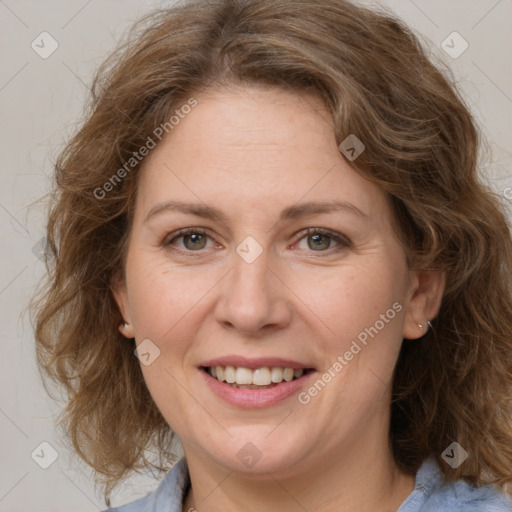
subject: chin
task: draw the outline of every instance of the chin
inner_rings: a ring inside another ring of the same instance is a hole
[[[286,472],[300,461],[308,450],[304,446],[303,437],[280,439],[272,439],[268,436],[269,429],[266,434],[257,436],[248,434],[238,439],[234,438],[227,448],[224,443],[216,453],[211,453],[211,458],[230,471],[255,476],[259,474],[268,478],[268,473],[277,473]],[[296,449],[300,445],[300,452]]]

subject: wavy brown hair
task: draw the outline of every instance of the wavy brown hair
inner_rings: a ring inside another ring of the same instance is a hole
[[[400,20],[386,12],[363,8],[342,0],[209,0],[194,0],[148,14],[136,23],[117,49],[97,71],[86,121],[57,159],[47,227],[47,278],[33,302],[38,363],[43,373],[65,388],[67,404],[60,421],[78,454],[94,468],[107,496],[130,471],[150,467],[164,470],[172,462],[172,432],[148,392],[134,349],[134,340],[128,341],[117,331],[122,318],[111,291],[114,279],[123,273],[127,239],[130,229],[140,163],[99,197],[98,191],[146,142],[150,135],[190,98],[213,87],[260,84],[319,96],[331,112],[337,143],[354,133],[367,147],[353,164],[357,170],[387,193],[410,268],[446,271],[447,281],[440,312],[428,333],[419,340],[404,340],[394,375],[389,439],[398,465],[413,475],[427,456],[434,454],[448,482],[461,478],[475,485],[494,483],[506,490],[512,479],[512,239],[503,204],[479,175],[479,136],[475,123],[450,74]],[[469,452],[469,458],[455,470],[442,461],[441,453],[455,440]]]

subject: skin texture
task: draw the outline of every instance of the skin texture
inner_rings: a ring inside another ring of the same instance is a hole
[[[198,104],[144,161],[128,249],[124,282],[115,283],[115,298],[128,325],[119,328],[126,337],[135,337],[137,344],[148,338],[161,350],[158,359],[142,369],[149,391],[168,423],[182,440],[193,484],[182,510],[213,511],[240,510],[253,511],[396,511],[413,489],[415,477],[402,474],[395,465],[388,441],[392,373],[403,338],[416,339],[426,332],[418,326],[437,315],[445,283],[443,274],[408,271],[404,252],[392,229],[391,211],[383,191],[357,173],[338,150],[329,113],[319,99],[271,88],[250,88],[209,91],[197,96]],[[247,410],[223,402],[206,386],[199,365],[210,358],[235,354],[250,357],[272,356],[293,359],[317,369],[319,378],[367,327],[373,326],[397,302],[403,307],[309,404],[302,405],[295,396],[269,407]],[[349,201],[368,216],[364,218],[348,211],[338,211],[278,222],[284,208],[308,201]],[[172,200],[205,204],[222,211],[229,223],[167,210],[144,220],[155,205]],[[251,235],[264,250],[254,262],[248,263],[235,252],[238,245]],[[236,454],[249,441],[263,454],[251,469],[242,464]],[[324,236],[315,247],[314,234],[303,233],[308,228],[323,228],[350,240],[349,245]],[[179,229],[189,227],[206,229],[207,239],[172,238]]]

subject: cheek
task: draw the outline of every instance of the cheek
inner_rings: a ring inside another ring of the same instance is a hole
[[[333,343],[343,345],[352,341],[360,332],[378,322],[382,314],[393,321],[398,316],[399,305],[393,309],[393,304],[401,301],[403,294],[403,280],[390,264],[383,261],[380,265],[376,264],[376,258],[369,259],[353,265],[348,265],[310,274],[306,279],[303,274],[294,277],[295,282],[291,287],[309,309],[308,316],[317,318],[315,324],[327,327]],[[386,331],[390,331],[389,327],[393,322],[386,322]],[[400,331],[395,325],[393,331]]]
[[[165,259],[160,256],[155,258],[147,257],[133,260],[131,268],[127,268],[128,274],[128,285],[131,298],[130,302],[138,337],[147,337],[163,341],[169,338],[171,332],[194,327],[195,323],[190,321],[200,304],[201,300],[214,284],[212,273],[198,272],[189,267],[174,267],[165,262]]]
[[[310,293],[308,303],[315,315],[309,312],[309,317],[317,326],[316,344],[324,364],[323,372],[335,375],[328,385],[329,392],[325,393],[321,399],[326,407],[334,411],[351,409],[355,416],[371,414],[380,408],[382,394],[387,392],[402,340],[402,319],[403,315],[402,290],[403,281],[389,264],[379,266],[372,264],[344,268],[315,283],[315,297]],[[325,335],[323,325],[327,325],[329,329]],[[316,314],[321,320],[313,320]]]

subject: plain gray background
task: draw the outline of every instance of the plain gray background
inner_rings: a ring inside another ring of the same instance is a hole
[[[79,459],[66,449],[55,428],[54,420],[61,407],[46,395],[35,366],[33,336],[26,309],[28,300],[45,269],[37,253],[44,233],[44,206],[36,202],[49,188],[53,161],[80,121],[93,72],[131,22],[150,9],[172,4],[164,1],[106,0],[39,1],[33,0],[0,0],[1,75],[0,80],[1,143],[0,235],[1,239],[0,302],[1,320],[0,461],[0,512],[36,511],[41,512],[90,512],[106,509],[100,494],[95,491],[91,473]],[[393,10],[429,41],[436,54],[450,65],[490,145],[491,155],[483,162],[482,169],[494,190],[512,203],[510,168],[510,152],[512,100],[512,0],[382,0],[381,4]],[[149,476],[136,476],[120,488],[112,504],[117,505],[131,501],[155,488],[158,483]],[[48,32],[58,43],[57,51],[44,60],[30,45],[39,41],[41,32]],[[39,466],[30,454],[46,453],[40,460],[51,455],[51,450],[41,442],[49,443],[59,456],[47,470]],[[450,36],[448,43],[458,54],[467,40],[468,47],[457,59],[443,51],[443,41],[455,31],[463,38]]]

